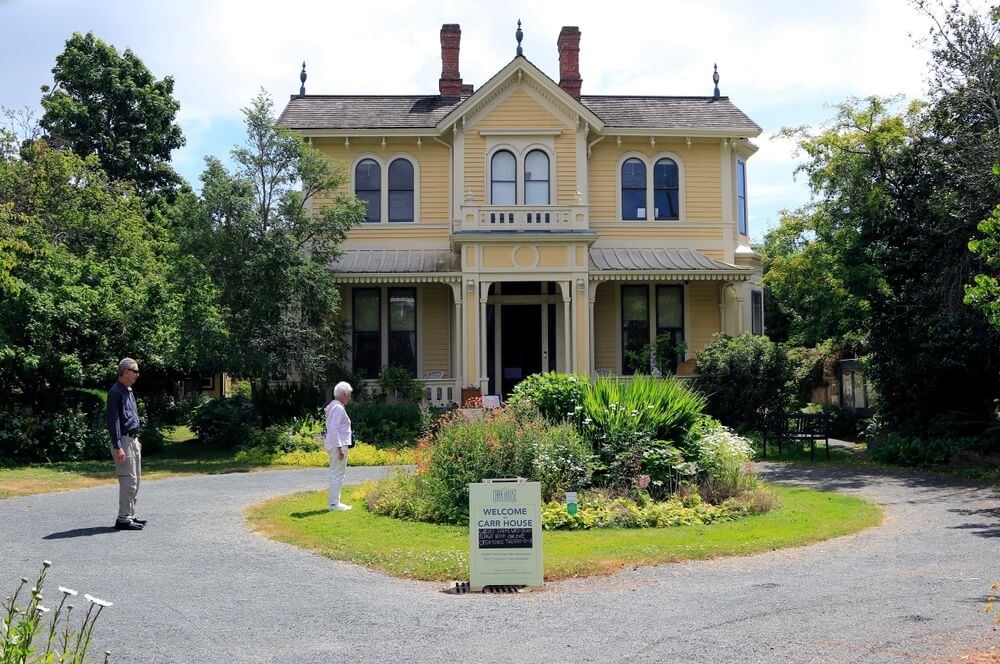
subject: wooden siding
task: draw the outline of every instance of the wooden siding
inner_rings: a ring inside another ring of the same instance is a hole
[[[617,144],[616,138],[610,135],[593,147],[589,162],[589,190],[590,220],[595,221],[618,221],[622,217],[618,205],[618,175],[619,161],[626,152],[637,152],[650,157],[666,151],[674,153],[681,162],[684,175],[684,203],[685,219],[689,221],[720,221],[722,216],[722,202],[720,148],[718,142],[695,142],[689,148],[683,141],[659,139],[655,146],[651,146],[648,139],[628,137],[622,139],[621,148]]]
[[[450,357],[451,347],[450,300],[450,287],[443,285],[427,285],[422,288],[422,335],[422,375],[432,371],[443,371],[447,377],[452,377]]]
[[[692,282],[686,289],[689,328],[687,332],[688,356],[692,357],[710,343],[713,335],[721,331],[721,316],[719,306],[719,282]]]
[[[618,373],[619,358],[617,324],[618,319],[617,310],[617,284],[611,283],[598,284],[594,309],[595,347],[595,369],[608,369]]]
[[[478,130],[502,129],[560,129],[563,133],[554,137],[555,171],[550,177],[554,177],[556,186],[555,200],[551,203],[558,205],[569,205],[575,203],[576,189],[576,130],[554,115],[525,91],[520,89],[514,91],[495,108],[465,130],[464,169],[465,189],[472,192],[474,201],[488,205],[485,161],[488,141],[478,134]]]
[[[422,140],[422,145],[418,147],[415,138],[386,138],[386,146],[382,148],[381,139],[351,138],[350,145],[346,147],[344,139],[313,139],[313,145],[335,163],[343,167],[348,178],[336,193],[352,193],[350,166],[359,155],[367,153],[374,155],[384,162],[396,154],[404,154],[417,161],[419,173],[419,223],[450,222],[450,152],[448,148],[434,141],[429,136]],[[317,203],[332,203],[333,196],[317,199]],[[383,163],[383,170],[389,166]],[[383,171],[383,181],[386,175]]]

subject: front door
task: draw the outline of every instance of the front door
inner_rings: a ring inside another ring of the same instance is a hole
[[[506,304],[501,307],[501,342],[500,347],[501,387],[503,398],[507,397],[517,383],[527,376],[542,371],[542,304]]]

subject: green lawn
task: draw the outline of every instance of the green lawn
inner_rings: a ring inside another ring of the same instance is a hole
[[[5,498],[45,492],[71,490],[115,482],[114,467],[109,453],[107,460],[63,462],[0,468],[0,498]],[[262,467],[235,461],[232,452],[208,448],[198,443],[188,427],[182,426],[172,430],[161,452],[143,456],[143,480],[151,480],[195,474],[208,474],[251,471]]]
[[[771,513],[722,524],[655,529],[621,529],[544,532],[543,540],[546,580],[614,573],[628,566],[651,565],[684,560],[748,554],[807,544],[852,533],[879,524],[883,515],[879,507],[858,498],[798,488],[773,487],[782,504]],[[345,488],[346,500],[356,508],[348,512],[327,512],[326,492],[306,492],[267,501],[247,509],[248,521],[254,529],[271,538],[293,544],[333,559],[348,561],[401,577],[438,581],[468,579],[468,528],[410,522],[370,514],[356,495],[357,488]]]

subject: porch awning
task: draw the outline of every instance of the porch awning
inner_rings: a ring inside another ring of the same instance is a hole
[[[460,281],[461,271],[458,254],[446,249],[373,249],[369,250],[346,250],[338,260],[331,262],[330,267],[338,281],[351,282],[437,282]]]
[[[633,248],[589,248],[589,266],[591,280],[628,280],[649,279],[674,280],[747,280],[754,274],[753,268],[737,266],[722,262],[690,249],[637,247]]]

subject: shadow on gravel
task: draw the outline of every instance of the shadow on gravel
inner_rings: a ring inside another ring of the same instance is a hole
[[[1000,538],[1000,508],[983,509],[974,510],[964,509],[951,509],[949,512],[964,516],[978,517],[983,518],[992,519],[996,521],[995,523],[968,523],[951,527],[955,529],[971,530],[975,535],[986,538]]]
[[[889,480],[910,488],[934,493],[926,498],[907,501],[915,504],[929,501],[938,502],[944,497],[939,494],[941,489],[951,489],[956,490],[947,497],[958,499],[967,495],[967,489],[987,488],[975,482],[960,478],[935,475],[900,472],[884,472],[858,468],[828,467],[818,467],[796,464],[757,462],[756,465],[761,477],[767,481],[794,485],[799,484],[826,491],[849,491],[877,485]]]
[[[52,533],[41,538],[47,540],[72,538],[89,536],[116,532],[115,527],[91,527],[89,528],[82,528]]]
[[[311,517],[330,513],[328,509],[324,509],[320,510],[316,510],[303,512],[297,512],[289,513],[291,517],[299,519]]]

